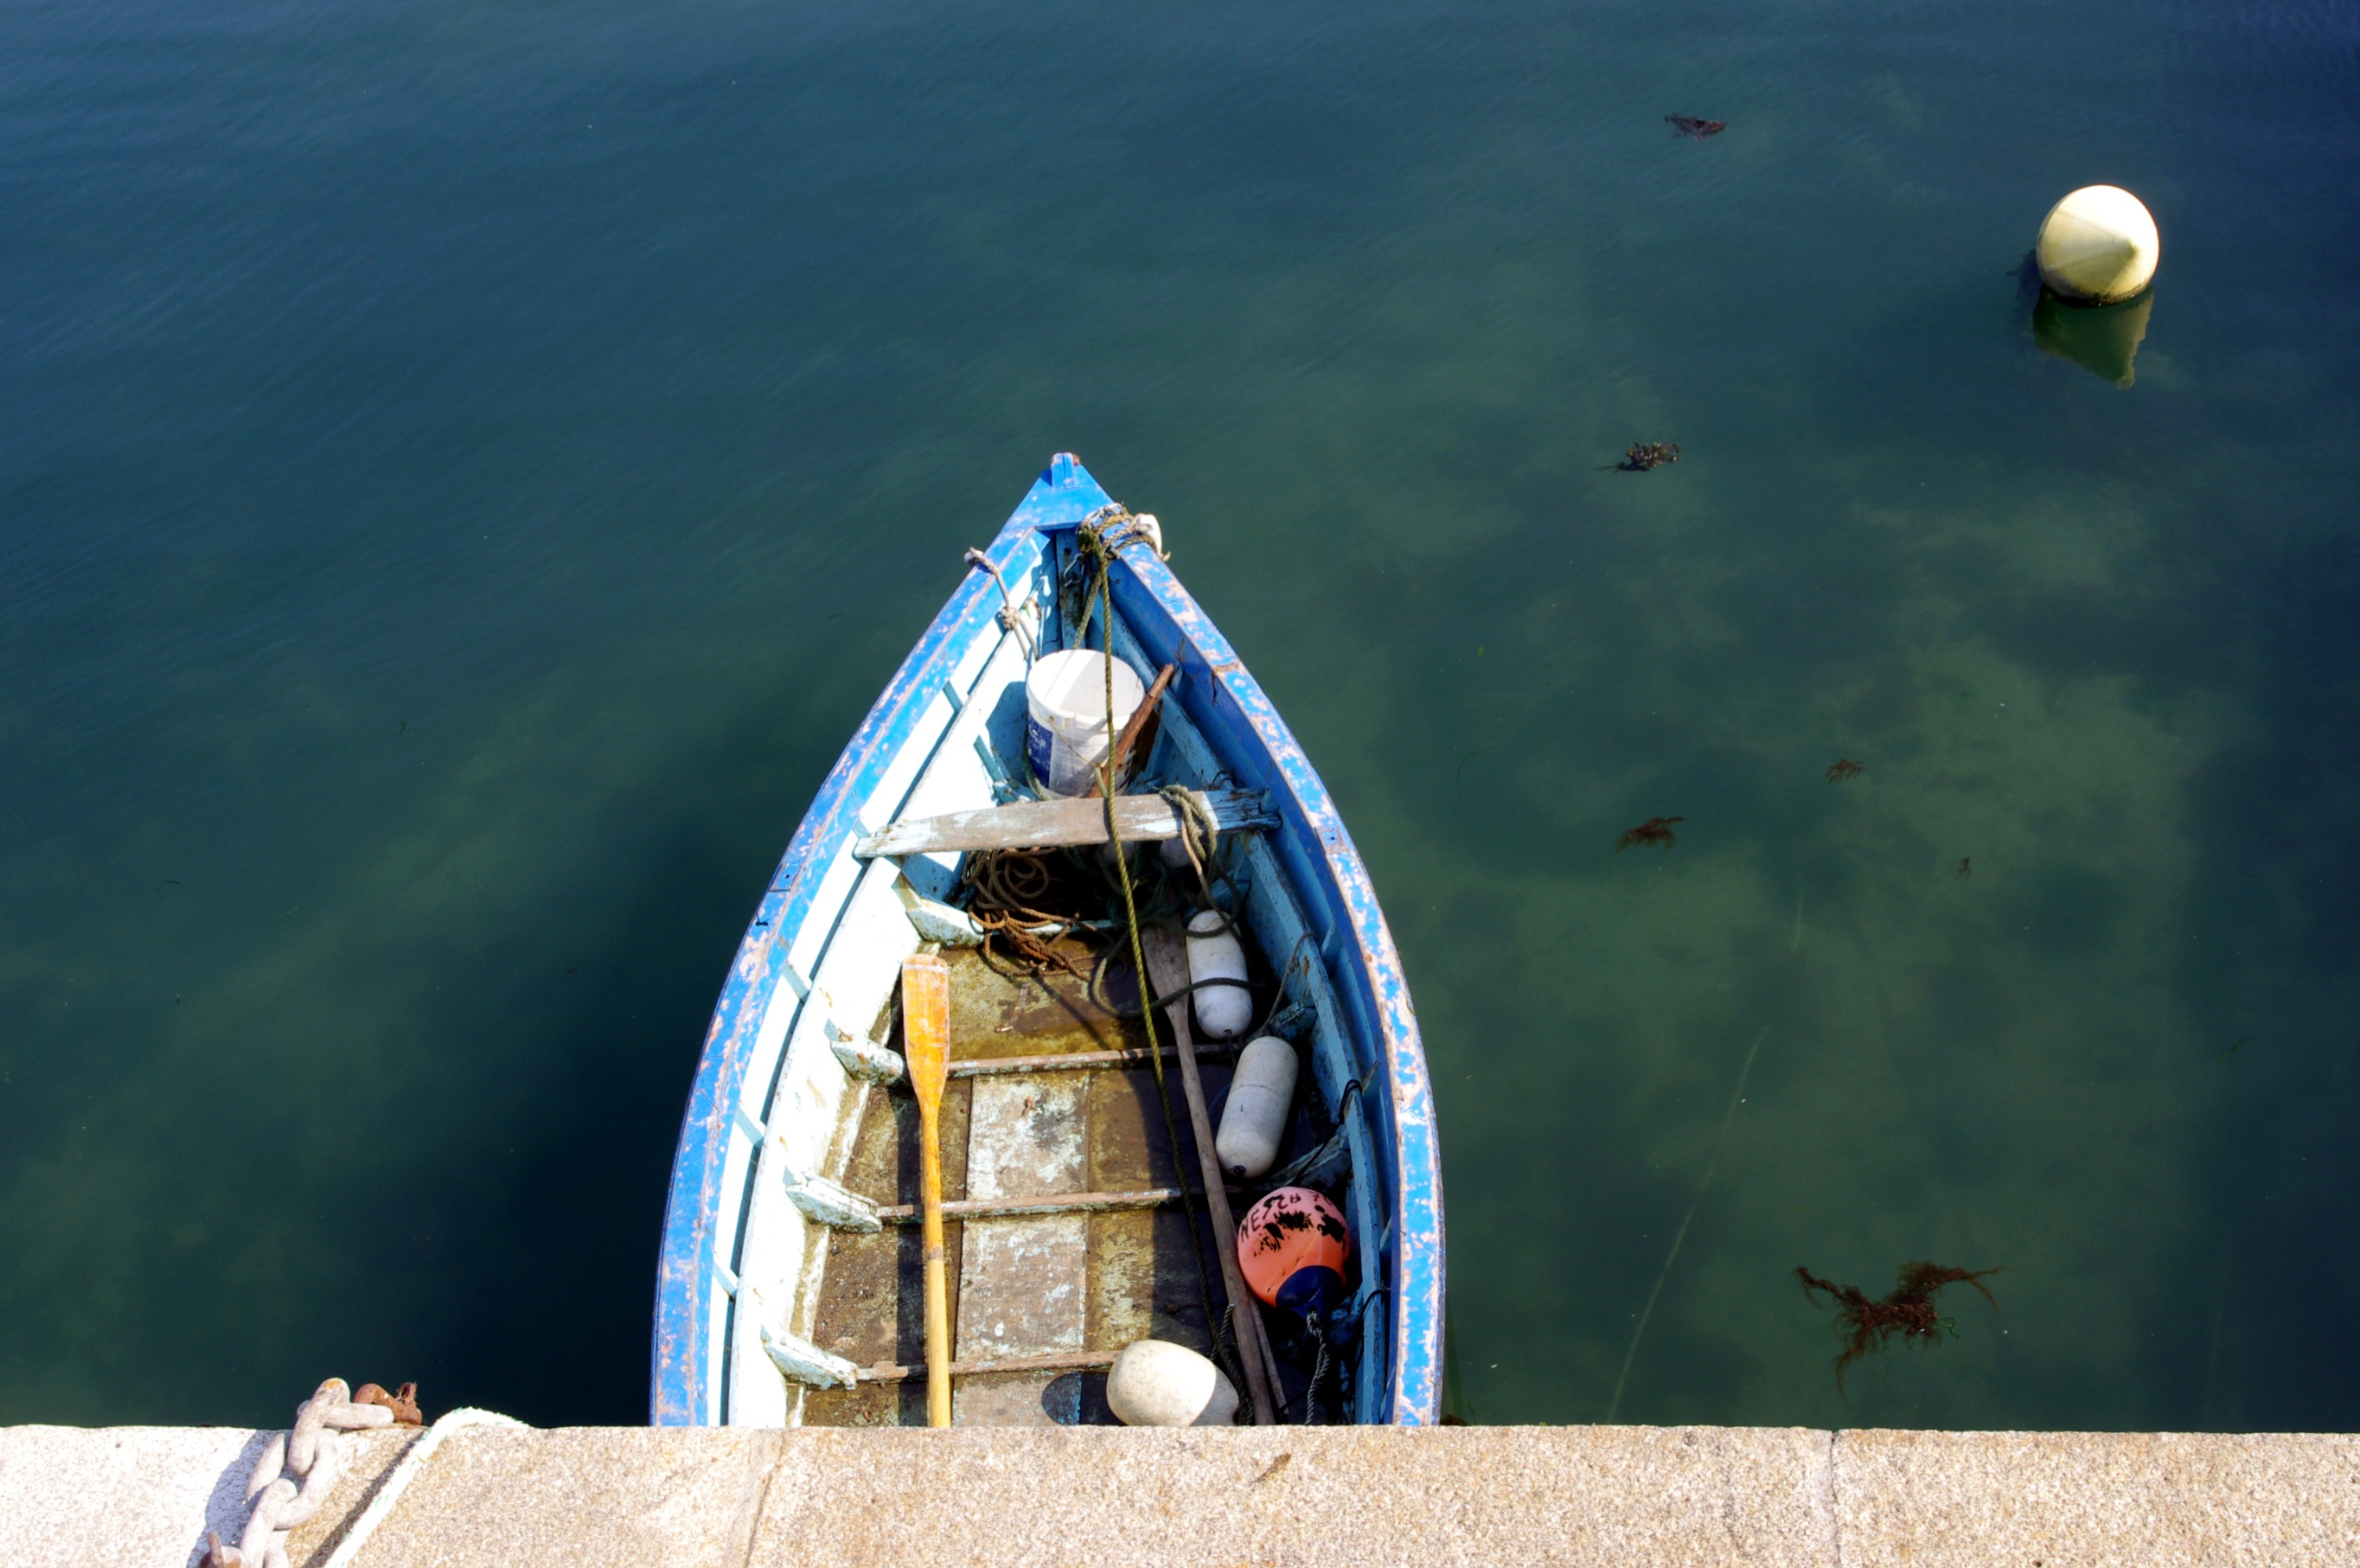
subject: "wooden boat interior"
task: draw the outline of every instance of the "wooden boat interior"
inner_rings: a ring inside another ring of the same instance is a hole
[[[1026,761],[1026,671],[1040,655],[1106,643],[1093,570],[1072,527],[1024,527],[1021,511],[971,569],[993,582],[963,610],[956,597],[902,672],[936,679],[934,691],[890,689],[813,809],[716,1012],[714,1038],[743,1037],[711,1112],[709,1291],[688,1296],[712,1354],[685,1399],[692,1419],[747,1425],[923,1425],[927,1412],[915,1111],[899,1064],[898,965],[938,945],[951,966],[950,1074],[941,1114],[956,1425],[1108,1423],[1104,1371],[1123,1345],[1149,1336],[1214,1354],[1237,1382],[1239,1364],[1170,1028],[1156,1015],[1167,1080],[1159,1091],[1108,850],[1086,843],[1022,852],[907,847],[934,819],[1002,810],[1037,798]],[[1391,1323],[1395,1261],[1393,1144],[1366,985],[1354,996],[1342,968],[1357,957],[1349,914],[1304,875],[1318,846],[1290,845],[1266,792],[1273,765],[1213,733],[1227,687],[1183,628],[1142,618],[1135,582],[1113,597],[1113,650],[1145,682],[1180,666],[1124,785],[1125,808],[1154,817],[1161,785],[1205,792],[1226,825],[1207,867],[1147,841],[1131,851],[1142,926],[1164,942],[1207,900],[1228,912],[1246,939],[1255,1028],[1227,1043],[1197,1036],[1205,1092],[1218,1124],[1236,1049],[1260,1032],[1289,1039],[1303,1069],[1282,1147],[1271,1172],[1229,1192],[1237,1214],[1275,1184],[1311,1185],[1341,1208],[1350,1234],[1346,1302],[1318,1343],[1293,1343],[1283,1314],[1268,1311],[1284,1421],[1399,1420]],[[1087,913],[1084,924],[974,936],[978,871],[1022,883],[1009,902]],[[1111,577],[1140,558],[1169,578],[1145,536],[1126,532]],[[849,826],[832,844],[813,822],[831,811]],[[660,1302],[659,1410],[668,1395]]]

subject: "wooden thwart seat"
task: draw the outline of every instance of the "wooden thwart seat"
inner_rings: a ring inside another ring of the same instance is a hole
[[[932,852],[1096,845],[1109,841],[1107,802],[1095,797],[1023,802],[894,823],[856,842],[852,853],[860,860]],[[1162,795],[1120,795],[1114,803],[1115,820],[1126,842],[1176,839],[1181,831],[1178,808]],[[1223,831],[1273,828],[1279,824],[1265,791],[1222,790],[1203,792],[1217,826]]]

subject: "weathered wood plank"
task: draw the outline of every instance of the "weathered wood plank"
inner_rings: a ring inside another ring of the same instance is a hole
[[[1088,1269],[1088,1214],[1069,1212],[992,1217],[968,1223],[964,1237],[956,1358],[1024,1355],[1077,1350],[1084,1344]]]
[[[968,1200],[1001,1200],[1034,1197],[1079,1190],[1087,1181],[1087,1084],[1068,1078],[1033,1081],[986,1081],[976,1084],[971,1103],[966,1188]]]
[[[1059,1208],[1044,1213],[970,1215],[964,1228],[956,1360],[965,1361],[1074,1353],[1086,1348],[1090,1224],[1087,1213]],[[1087,1080],[1068,1075],[1051,1079],[987,1078],[975,1081],[971,1104],[967,1175],[967,1201],[1024,1206],[1073,1190],[1087,1182]],[[1057,1374],[1035,1371],[1010,1385],[962,1386],[955,1396],[953,1425],[1069,1424],[1079,1418],[1076,1383],[1053,1388]]]
[[[971,1429],[1054,1429],[1076,1426],[1081,1422],[1082,1377],[1070,1371],[1041,1370],[1011,1376],[988,1376],[964,1375],[955,1377],[955,1426]]]
[[[895,823],[855,843],[853,854],[862,859],[933,852],[1095,845],[1109,841],[1104,801],[1078,798],[1024,802]],[[1116,821],[1126,842],[1172,839],[1179,835],[1178,814],[1172,803],[1157,794],[1122,795],[1115,804]],[[1222,831],[1272,828],[1278,825],[1266,794],[1259,791],[1211,791],[1205,795]]]

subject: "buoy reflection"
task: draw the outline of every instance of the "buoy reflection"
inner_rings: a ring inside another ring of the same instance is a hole
[[[2044,286],[2034,308],[2032,322],[2035,341],[2042,350],[2075,363],[2118,387],[2127,389],[2135,382],[2135,356],[2147,333],[2154,296],[2152,289],[2129,301],[2108,306],[2072,305]]]

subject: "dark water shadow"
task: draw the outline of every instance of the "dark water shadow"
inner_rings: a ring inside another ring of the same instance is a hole
[[[2067,302],[2044,286],[2032,311],[2031,323],[2035,343],[2046,353],[2073,363],[2125,390],[2135,385],[2135,357],[2147,334],[2155,295],[2151,288],[2130,301],[2105,306],[2081,305]]]
[[[2195,856],[2186,942],[2170,982],[2204,1039],[2217,1107],[2204,1156],[2212,1178],[2179,1274],[2186,1288],[2175,1308],[2177,1343],[2155,1357],[2191,1427],[2246,1431],[2347,1431],[2360,1397],[2360,1350],[2316,1330],[2320,1304],[2360,1299],[2360,1224],[2350,1198],[2360,1187],[2360,1148],[2348,1133],[2360,1086],[2360,984],[2349,957],[2360,919],[2360,542],[2344,536],[2288,550],[2253,570],[2254,620],[2236,639],[2260,643],[2261,661],[2243,687],[2256,721],[2242,743],[2223,749],[2191,780],[2189,829]]]

